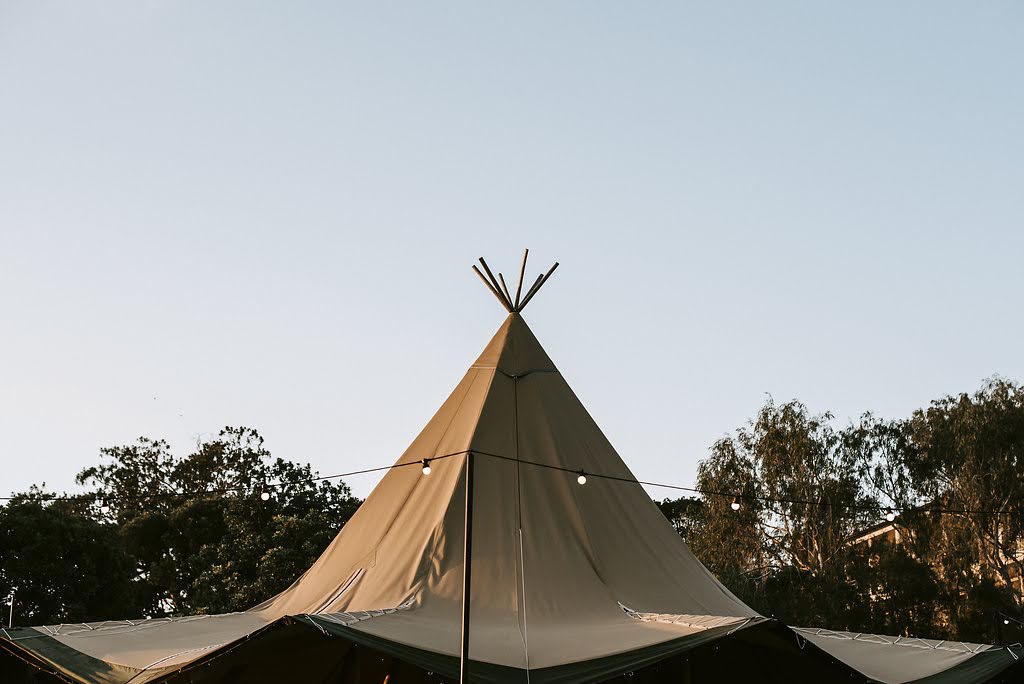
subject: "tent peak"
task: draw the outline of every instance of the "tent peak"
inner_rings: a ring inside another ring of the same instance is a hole
[[[502,273],[498,273],[497,280],[482,256],[478,260],[486,275],[475,265],[472,266],[473,271],[478,275],[487,287],[509,313],[520,313],[560,265],[557,261],[546,273],[541,273],[523,296],[522,289],[529,249],[525,249],[514,298],[510,293]]]

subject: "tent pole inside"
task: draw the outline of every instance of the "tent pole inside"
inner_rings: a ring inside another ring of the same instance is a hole
[[[463,580],[463,603],[461,633],[460,679],[460,684],[468,684],[468,677],[471,607],[472,549],[473,491],[473,478],[474,454],[470,450],[466,455],[465,460],[466,491],[464,521],[464,557]]]

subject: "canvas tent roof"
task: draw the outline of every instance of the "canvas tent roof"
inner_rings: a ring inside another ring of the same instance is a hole
[[[639,484],[546,354],[517,309],[513,310],[442,406],[317,561],[289,589],[246,612],[236,614],[23,629],[0,633],[0,646],[36,666],[81,683],[134,684],[174,678],[197,664],[261,661],[273,647],[283,649],[277,661],[263,665],[264,676],[292,654],[321,653],[313,636],[334,636],[332,656],[340,659],[354,645],[447,677],[460,650],[466,461],[473,453],[473,536],[470,656],[476,667],[474,681],[596,682],[714,644],[714,649],[743,648],[793,659],[796,670],[765,675],[764,681],[823,681],[823,672],[845,677],[858,662],[811,633],[802,636],[814,645],[802,657],[796,637],[784,627],[759,615],[725,588],[693,555]],[[315,669],[322,655],[295,656],[309,672],[305,681],[374,681],[361,675],[338,679],[338,667]],[[720,661],[716,669],[756,666],[738,657]],[[577,484],[575,470],[612,476],[591,478],[584,487]],[[425,476],[418,465],[429,458],[432,472]],[[705,666],[696,654],[691,669]],[[248,651],[250,643],[268,646]]]
[[[800,636],[875,681],[885,684],[907,684],[911,682],[938,684],[958,682],[985,682],[1008,670],[1017,666],[1024,654],[1020,644],[1004,647],[972,643],[844,632],[812,628],[793,628]],[[1020,671],[1011,681],[1021,681],[1024,671]]]
[[[334,619],[352,629],[420,650],[455,656],[460,646],[465,459],[471,450],[476,455],[471,658],[514,669],[541,669],[634,650],[715,628],[740,626],[759,618],[695,559],[640,485],[594,478],[582,488],[573,474],[515,462],[516,457],[538,463],[629,478],[633,477],[555,367],[519,313],[512,312],[444,404],[397,462],[416,466],[391,469],[319,559],[290,588],[247,613],[105,627],[53,630],[51,638],[91,657],[133,669],[176,667],[216,646],[226,644],[286,616],[312,615],[322,622]],[[431,459],[432,473],[426,477],[418,467],[422,459]],[[645,614],[672,614],[674,619],[646,619]],[[361,611],[376,611],[365,619],[352,619]]]

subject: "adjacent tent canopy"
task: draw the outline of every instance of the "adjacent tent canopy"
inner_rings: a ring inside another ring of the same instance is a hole
[[[1004,647],[960,642],[856,633],[807,628],[793,628],[800,636],[875,681],[885,684],[906,684],[910,682],[936,684],[959,682],[1024,681],[1023,650],[1020,644]],[[1015,674],[1009,672],[1009,668],[1014,668]]]
[[[892,666],[809,630],[794,631],[761,616],[733,595],[696,559],[627,468],[527,326],[520,312],[553,269],[520,299],[493,280],[489,286],[510,314],[445,402],[314,565],[287,590],[248,611],[235,614],[28,628],[0,632],[8,681],[28,681],[24,663],[72,682],[119,684],[165,681],[231,681],[390,682],[451,681],[457,677],[461,640],[468,459],[473,459],[472,589],[470,596],[471,682],[600,682],[631,675],[649,681],[729,681],[756,676],[767,682],[858,681],[852,667],[883,683],[908,681],[890,675],[901,668],[934,673],[963,663],[936,649],[912,651]],[[578,483],[579,473],[609,475]]]

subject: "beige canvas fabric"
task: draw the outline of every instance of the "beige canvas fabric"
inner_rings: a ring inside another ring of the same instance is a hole
[[[579,661],[628,650],[691,633],[698,627],[636,620],[622,606],[641,612],[725,616],[741,621],[757,614],[734,596],[697,561],[640,485],[592,477],[581,487],[575,474],[515,461],[526,461],[624,478],[633,477],[555,367],[519,314],[511,314],[466,376],[398,463],[416,463],[431,458],[431,474],[424,477],[418,465],[391,471],[309,572],[287,591],[257,609],[270,618],[288,614],[378,609],[411,603],[411,608],[357,624],[353,627],[405,644],[457,656],[462,595],[465,451],[475,452],[475,476],[471,658],[502,665],[537,668]]]
[[[864,674],[884,684],[904,684],[947,671],[981,654],[1005,650],[995,646],[970,643],[856,633],[807,628],[794,628],[796,632],[818,647]],[[1005,660],[1008,665],[1015,657],[1007,650]],[[965,678],[958,681],[975,681]]]
[[[113,621],[99,623],[54,625],[36,628],[40,636],[47,636],[96,659],[132,670],[157,670],[186,663],[256,631],[268,624],[267,618],[255,613],[235,613],[223,615],[197,616],[165,619]],[[32,649],[32,636],[22,636],[16,642]],[[119,681],[114,671],[111,681]]]

